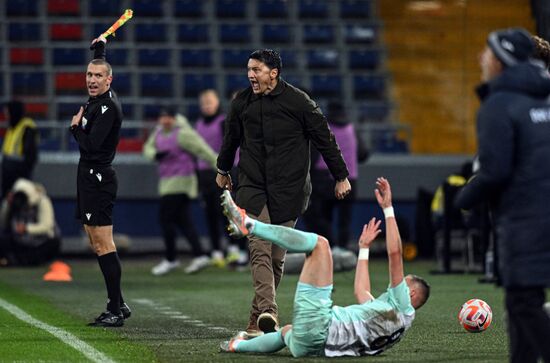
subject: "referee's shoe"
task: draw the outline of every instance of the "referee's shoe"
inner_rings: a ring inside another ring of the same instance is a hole
[[[117,315],[108,310],[99,315],[94,321],[88,324],[88,326],[103,327],[119,327],[123,326],[124,322],[124,318],[122,313]]]

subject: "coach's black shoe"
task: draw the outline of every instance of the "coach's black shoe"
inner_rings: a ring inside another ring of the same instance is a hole
[[[94,322],[89,323],[88,326],[105,327],[119,327],[123,326],[124,322],[124,318],[122,314],[116,315],[109,311],[105,311],[96,318]]]
[[[122,314],[124,319],[128,319],[131,316],[132,312],[129,306],[125,303],[124,303],[120,306],[120,310]]]

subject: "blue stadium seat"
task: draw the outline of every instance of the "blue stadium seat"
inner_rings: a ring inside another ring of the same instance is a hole
[[[203,2],[195,0],[176,0],[174,4],[174,14],[176,17],[193,18],[201,18],[204,14],[203,6],[204,4]]]
[[[135,40],[139,42],[165,42],[167,39],[167,29],[165,24],[153,23],[146,24],[137,24],[135,27]]]
[[[14,72],[12,75],[12,95],[31,96],[37,96],[46,94],[46,75],[41,72]]]
[[[206,89],[216,89],[216,80],[215,75],[211,74],[185,74],[183,77],[183,85],[184,83],[183,92],[185,97],[197,97],[200,92]]]
[[[0,96],[3,96],[4,94],[4,77],[3,73],[0,73]]]
[[[371,137],[372,141],[372,147],[374,152],[387,153],[408,153],[409,149],[407,143],[397,137],[396,132],[393,128],[386,130],[376,130],[372,131]]]
[[[285,69],[293,69],[297,67],[298,63],[298,55],[296,51],[292,50],[282,50],[280,53],[282,61],[283,73]]]
[[[83,66],[86,64],[87,58],[89,54],[85,49],[73,48],[54,48],[52,51],[52,59],[53,65],[78,65]]]
[[[212,58],[212,49],[183,49],[180,53],[180,66],[185,67],[210,67],[213,65]]]
[[[8,40],[12,42],[27,41],[38,41],[42,40],[42,27],[40,23],[10,23],[8,27]]]
[[[79,112],[79,108],[83,105],[84,101],[83,103],[72,103],[60,102],[62,103],[57,103],[57,120],[61,122],[66,122],[66,120],[71,120],[72,116]]]
[[[376,69],[380,65],[381,61],[381,53],[379,49],[371,49],[369,50],[349,50],[348,57],[349,63],[348,65],[350,69]]]
[[[144,17],[163,17],[163,7],[162,9],[163,2],[156,0],[133,0],[132,8],[136,16],[141,18]]]
[[[178,41],[188,43],[207,43],[210,41],[209,36],[209,26],[206,24],[180,24],[178,27]]]
[[[156,119],[161,109],[167,107],[173,108],[177,112],[179,112],[179,109],[177,105],[169,104],[162,104],[156,103],[154,104],[147,104],[143,105],[143,117],[146,119]]]
[[[300,0],[299,5],[298,11],[299,13],[299,17],[303,19],[308,18],[318,18],[323,19],[328,17],[329,13],[329,3],[325,0]]]
[[[307,44],[316,43],[334,43],[334,30],[333,26],[329,25],[303,25],[303,39],[304,43],[309,43]]]
[[[249,87],[250,83],[248,80],[245,72],[237,74],[227,74],[225,77],[225,93],[227,97],[231,97],[232,93],[238,90],[241,90]]]
[[[371,7],[372,5],[370,0],[340,0],[340,17],[343,19],[368,19],[371,15]]]
[[[113,76],[112,86],[115,91],[118,95],[125,96],[132,94],[132,73],[117,73],[115,72]]]
[[[377,30],[375,26],[369,25],[346,25],[345,28],[345,40],[347,44],[371,44],[375,42],[377,37]]]
[[[219,27],[219,41],[222,43],[247,43],[251,42],[250,27],[248,24],[221,24]]]
[[[94,0],[89,2],[89,15],[93,17],[110,17],[108,18],[119,16],[121,15],[121,0]]]
[[[256,0],[257,8],[257,15],[262,18],[288,18],[288,5],[286,0]]]
[[[222,63],[223,67],[240,68],[244,70],[247,66],[248,58],[251,52],[248,50],[224,49],[222,52]]]
[[[307,52],[307,63],[308,67],[312,68],[333,69],[338,69],[339,65],[339,56],[338,51],[334,50],[311,50]]]
[[[282,78],[288,83],[296,87],[301,88],[302,88],[304,84],[302,75],[292,74],[282,73]]]
[[[100,23],[95,23],[92,28],[93,33],[91,34],[90,35],[90,39],[97,37],[109,28],[112,24],[107,21]],[[128,32],[129,27],[124,27],[122,28],[121,28],[115,33],[116,43],[120,43],[121,41],[125,41],[126,37],[126,32]],[[108,51],[111,50],[107,46]]]
[[[167,66],[170,64],[171,56],[171,49],[140,49],[138,52],[138,65],[143,66]]]
[[[262,26],[262,42],[267,44],[274,43],[287,43],[291,42],[292,38],[291,30],[289,25],[284,24],[270,24]]]
[[[124,121],[133,120],[135,120],[136,119],[135,114],[135,109],[136,109],[135,105],[127,102],[122,102],[122,109],[123,113]]]
[[[218,18],[242,18],[246,17],[246,0],[216,0],[216,14]]]
[[[153,73],[155,74],[147,73],[141,73],[141,84],[140,93],[142,96],[161,97],[174,97],[173,88],[173,76],[168,73]]]
[[[367,122],[378,121],[378,122],[387,120],[390,114],[392,106],[388,101],[368,101],[360,104],[359,109],[359,118],[360,122]]]
[[[40,3],[35,0],[10,0],[6,2],[6,15],[9,17],[30,17],[38,15],[38,4]]]
[[[353,78],[353,93],[356,98],[371,98],[378,99],[383,98],[385,94],[386,84],[386,78],[381,75],[354,75]]]
[[[197,120],[200,115],[200,106],[197,104],[196,103],[192,103],[187,106],[187,111],[186,115],[189,120],[193,122],[196,120]]]
[[[341,96],[342,82],[340,75],[311,75],[311,92],[313,96],[324,96],[339,97]]]
[[[113,66],[118,65],[128,65],[128,54],[129,50],[127,49],[122,49],[118,48],[120,49],[107,49],[106,54],[107,61]]]

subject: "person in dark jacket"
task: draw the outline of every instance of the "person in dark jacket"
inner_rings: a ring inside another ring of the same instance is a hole
[[[330,129],[333,133],[340,148],[350,174],[348,178],[351,185],[351,193],[344,199],[338,199],[330,192],[334,182],[327,165],[317,152],[312,151],[312,168],[311,172],[312,188],[311,204],[308,211],[304,216],[307,224],[312,231],[326,237],[329,241],[333,241],[332,250],[334,257],[346,252],[347,246],[350,239],[350,230],[353,204],[355,200],[355,186],[358,176],[358,163],[364,162],[368,159],[369,153],[363,141],[356,132],[355,127],[348,117],[341,102],[333,101],[327,105],[327,117]],[[335,238],[333,231],[333,213],[338,210],[338,217],[337,222],[338,234]]]
[[[466,210],[485,200],[489,201],[495,224],[499,256],[500,281],[505,290],[505,295],[510,341],[510,358],[512,362],[537,362],[538,358],[550,363],[550,318],[543,309],[545,298],[544,288],[550,286],[550,169],[547,164],[550,159],[550,77],[540,61],[531,60],[534,46],[529,33],[519,27],[489,33],[487,46],[480,57],[480,65],[486,92],[477,119],[479,169],[471,180],[456,197],[455,205]]]
[[[2,198],[4,198],[11,189],[18,178],[32,179],[32,173],[35,165],[38,159],[38,142],[39,135],[34,121],[30,118],[25,116],[25,105],[19,101],[11,101],[6,104],[4,111],[9,121],[9,125],[4,140],[2,148]]]
[[[229,172],[233,164],[236,150],[240,147],[240,158],[238,166],[239,181],[236,195],[237,201],[252,217],[264,222],[293,227],[299,215],[305,211],[311,191],[309,171],[310,167],[310,143],[320,152],[336,182],[334,191],[337,198],[344,198],[350,191],[351,187],[347,178],[349,174],[340,150],[319,107],[302,91],[280,78],[282,62],[279,54],[271,49],[255,50],[248,58],[247,73],[251,86],[240,92],[232,102],[225,129],[224,138],[217,162],[218,173],[216,180],[220,188],[233,189]],[[275,301],[275,291],[281,279],[286,250],[256,237],[250,237],[249,241],[250,261],[255,291],[247,332],[252,336],[276,330],[278,325],[277,305]]]
[[[113,77],[111,65],[105,60],[105,49],[106,39],[102,36],[93,40],[94,58],[88,65],[86,75],[87,90],[90,97],[87,102],[72,119],[69,129],[79,146],[80,156],[77,173],[77,205],[76,216],[83,224],[91,245],[97,256],[98,262],[104,278],[108,295],[107,311],[101,313],[89,326],[114,327],[122,326],[131,313],[128,305],[124,303],[121,291],[121,265],[113,237],[112,211],[117,193],[118,183],[115,171],[111,165],[116,153],[122,121],[122,108],[114,90],[110,88]]]

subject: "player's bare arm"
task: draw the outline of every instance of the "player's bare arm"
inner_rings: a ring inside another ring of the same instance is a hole
[[[403,281],[404,277],[402,254],[402,244],[396,220],[393,214],[391,187],[386,178],[381,177],[376,180],[377,187],[375,190],[375,195],[378,203],[384,211],[386,226],[386,238],[387,252],[389,261],[390,283],[393,288]]]
[[[373,295],[371,293],[370,277],[368,267],[368,253],[363,252],[369,248],[381,231],[379,228],[381,221],[374,218],[372,218],[368,224],[364,225],[362,233],[359,239],[360,256],[357,262],[354,286],[354,294],[359,304],[362,304],[374,299]]]

